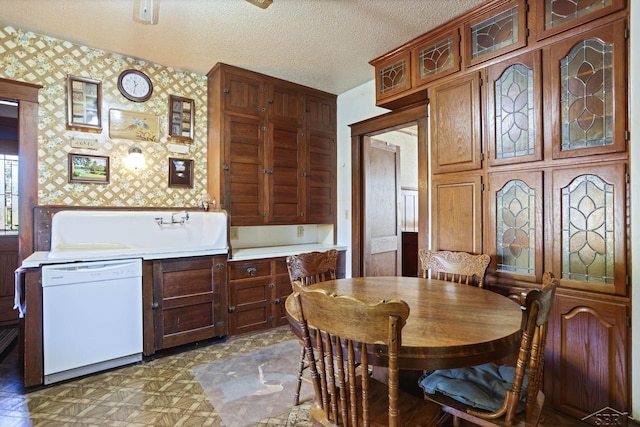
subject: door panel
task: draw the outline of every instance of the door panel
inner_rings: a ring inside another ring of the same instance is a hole
[[[399,217],[398,213],[400,192],[400,147],[393,145],[389,145],[366,137],[364,154],[365,174],[364,178],[365,188],[365,214],[364,265],[363,276],[395,276],[401,274],[401,238]]]

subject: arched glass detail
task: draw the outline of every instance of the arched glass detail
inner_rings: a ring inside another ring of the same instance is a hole
[[[535,191],[520,180],[510,180],[496,194],[496,242],[497,270],[530,275],[535,275]]]

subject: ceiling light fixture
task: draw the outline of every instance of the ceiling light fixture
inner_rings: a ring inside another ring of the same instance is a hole
[[[265,9],[274,2],[272,1],[274,0],[245,0],[248,2],[263,9]]]
[[[136,22],[147,25],[154,25],[158,23],[159,10],[159,6],[160,0],[134,0],[133,20]]]

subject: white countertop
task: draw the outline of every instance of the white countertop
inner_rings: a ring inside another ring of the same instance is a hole
[[[139,249],[115,250],[93,251],[88,252],[74,251],[67,253],[59,253],[54,257],[50,257],[50,252],[46,251],[41,251],[35,252],[25,259],[22,264],[22,268],[37,268],[43,265],[77,262],[141,258],[145,260],[179,258],[227,254],[229,249],[199,249],[171,250],[148,252],[144,252]]]
[[[339,251],[348,249],[346,245],[334,245],[318,243],[314,243],[312,244],[305,244],[280,246],[262,247],[246,248],[232,249],[232,258],[228,261],[238,261],[286,256],[315,251],[326,251],[331,249],[335,249]]]

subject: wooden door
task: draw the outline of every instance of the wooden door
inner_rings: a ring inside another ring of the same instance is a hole
[[[268,197],[268,223],[273,224],[295,224],[302,219],[300,215],[302,208],[299,201],[303,199],[303,190],[301,172],[300,168],[303,164],[303,142],[301,130],[295,125],[289,125],[270,122],[268,128],[265,167],[265,178]]]
[[[264,131],[260,119],[242,117],[233,115],[226,115],[225,121],[224,163],[223,167],[224,181],[224,189],[221,207],[229,211],[231,225],[256,225],[263,224],[267,215],[267,208],[265,204],[265,186],[264,182],[265,170],[263,162],[264,156]]]
[[[0,325],[7,323],[12,323],[16,321],[18,317],[18,310],[13,310],[14,298],[14,277],[13,272],[19,266],[18,257],[18,235],[13,236],[0,236]]]
[[[399,218],[400,188],[400,147],[379,142],[367,137],[365,141],[364,160],[364,179],[365,193],[364,210],[365,214],[364,227],[364,261],[363,276],[393,276],[400,275],[402,270],[401,237],[401,230]]]

